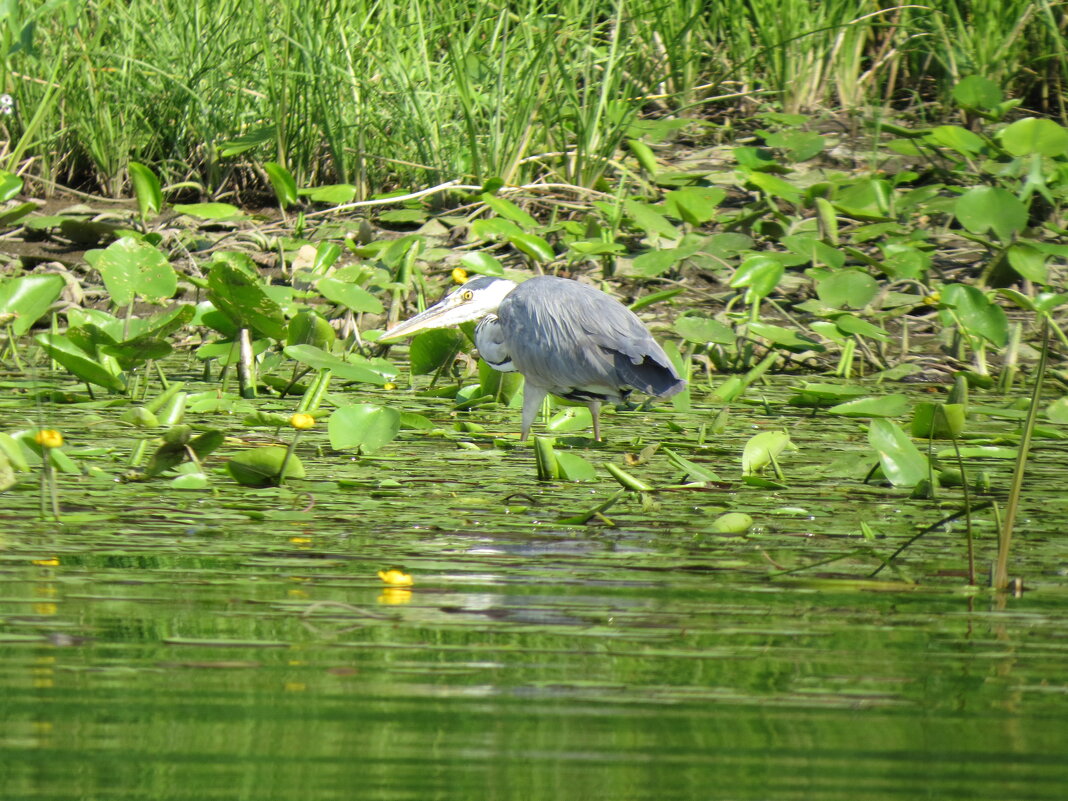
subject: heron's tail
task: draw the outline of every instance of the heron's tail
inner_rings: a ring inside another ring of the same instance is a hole
[[[670,363],[662,363],[650,356],[644,356],[641,362],[636,364],[624,354],[617,353],[615,361],[618,375],[630,386],[643,393],[660,398],[668,398],[682,391],[686,386],[686,381],[680,378]]]

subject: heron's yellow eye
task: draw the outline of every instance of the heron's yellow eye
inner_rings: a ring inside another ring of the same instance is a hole
[[[473,300],[474,294],[471,290],[467,290],[462,293],[461,298],[464,301],[468,301]]]

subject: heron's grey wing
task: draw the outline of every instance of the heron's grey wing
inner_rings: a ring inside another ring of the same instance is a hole
[[[620,390],[629,387],[652,395],[667,396],[681,390],[686,385],[675,372],[666,355],[638,318],[621,304],[600,291],[571,280],[545,276],[527,280],[504,299],[499,309],[503,333],[515,366],[528,380],[556,394],[565,394],[575,389],[602,391],[611,396],[618,396]]]

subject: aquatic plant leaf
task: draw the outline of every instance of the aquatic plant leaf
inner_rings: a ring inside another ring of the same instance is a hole
[[[0,170],[0,203],[9,201],[23,191],[23,181],[19,176],[6,170]]]
[[[954,213],[960,223],[971,233],[982,234],[992,231],[1004,242],[1014,234],[1023,230],[1027,223],[1028,215],[1027,207],[1012,193],[1000,187],[978,186],[968,190],[957,199],[954,205]]]
[[[673,224],[669,222],[659,209],[632,199],[627,199],[624,203],[624,209],[633,224],[650,235],[655,234],[669,239],[676,240],[680,239],[682,234]]]
[[[384,312],[384,307],[380,299],[356,284],[345,282],[332,277],[323,277],[316,282],[316,287],[322,296],[331,302],[339,304],[356,313],[365,313],[380,314]]]
[[[628,307],[632,311],[636,312],[660,302],[674,297],[685,291],[681,288],[677,287],[670,289],[651,293],[636,300]]]
[[[266,172],[279,204],[282,208],[286,208],[297,203],[299,197],[295,180],[289,170],[275,162],[266,162],[263,166],[264,171]]]
[[[82,381],[98,385],[115,392],[123,393],[127,390],[125,383],[119,375],[112,372],[100,362],[76,345],[67,336],[49,333],[36,335],[35,339],[48,354],[53,359]]]
[[[943,304],[954,308],[962,326],[971,334],[982,336],[997,347],[1004,347],[1008,339],[1008,319],[1003,309],[988,298],[984,292],[974,286],[962,284],[950,284],[943,288],[941,299]]]
[[[524,380],[522,374],[515,372],[501,372],[492,368],[483,360],[479,358],[478,365],[479,385],[476,389],[479,396],[488,396],[499,402],[510,405],[516,405],[520,399]]]
[[[703,465],[700,465],[684,458],[671,449],[665,447],[661,449],[668,458],[670,464],[677,469],[683,472],[689,481],[712,482],[720,482],[721,478],[713,471]]]
[[[555,454],[560,479],[571,481],[597,481],[596,471],[593,465],[585,459],[577,454],[566,451],[559,451]]]
[[[477,239],[490,239],[505,238],[523,234],[522,228],[505,218],[495,217],[476,220],[471,227],[472,236]]]
[[[0,431],[0,453],[4,454],[14,469],[20,472],[29,472],[30,468],[29,464],[26,459],[23,449],[20,445],[18,440],[6,433]]]
[[[911,436],[919,438],[958,439],[963,433],[965,428],[966,414],[966,408],[964,404],[954,403],[943,403],[923,402],[917,404],[914,410],[911,429]]]
[[[726,191],[718,187],[688,187],[668,192],[665,197],[665,212],[670,216],[678,218],[691,225],[697,226],[709,221],[714,218],[717,208],[726,196]]]
[[[286,345],[311,345],[326,350],[333,344],[337,336],[336,332],[327,320],[312,309],[303,308],[290,321],[287,328]]]
[[[535,261],[544,264],[550,262],[554,257],[554,251],[547,241],[541,237],[536,235],[523,233],[516,233],[507,237],[510,244]]]
[[[853,314],[843,314],[835,316],[833,321],[837,329],[841,332],[848,335],[865,337],[885,342],[890,341],[890,334],[883,329]]]
[[[753,239],[746,234],[723,232],[705,238],[703,248],[706,253],[722,259],[727,259],[752,248],[754,244]]]
[[[813,235],[792,235],[783,237],[782,242],[791,252],[801,256],[808,262],[816,266],[826,266],[838,270],[845,265],[845,253],[829,245]]]
[[[654,152],[646,143],[633,139],[628,139],[627,144],[628,148],[645,171],[651,176],[655,176],[658,170],[658,166]]]
[[[763,255],[754,255],[745,259],[736,271],[729,284],[731,288],[747,288],[746,303],[753,303],[771,294],[777,286],[784,273],[784,266],[779,260]]]
[[[85,253],[86,261],[100,273],[113,303],[119,306],[128,306],[137,296],[154,303],[173,296],[177,290],[177,275],[165,256],[154,246],[142,240],[131,237],[123,237],[102,250],[91,250]]]
[[[883,474],[895,487],[913,487],[928,477],[928,463],[926,458],[900,427],[892,421],[884,419],[873,419],[869,431],[869,443],[878,454]]]
[[[317,246],[314,259],[311,266],[312,273],[323,274],[338,261],[342,252],[341,246],[336,242],[328,240],[324,240]]]
[[[798,203],[801,199],[801,191],[778,176],[762,172],[748,171],[745,177],[746,182],[753,185],[767,195],[793,203]]]
[[[277,127],[272,124],[253,129],[235,138],[222,142],[218,146],[219,157],[226,158],[245,153],[261,145],[275,141],[277,137]]]
[[[617,465],[611,462],[606,462],[603,466],[624,489],[637,492],[651,492],[654,488],[649,484],[628,473]]]
[[[0,283],[0,318],[9,315],[14,315],[10,326],[16,336],[21,336],[27,333],[36,321],[42,317],[59,297],[65,285],[64,279],[58,275],[26,275]]]
[[[772,344],[797,352],[812,350],[819,352],[825,351],[825,347],[814,340],[795,331],[784,327],[765,323],[751,323],[748,327],[749,334],[769,340]]]
[[[427,220],[429,216],[427,212],[421,209],[407,208],[402,209],[393,209],[382,212],[378,215],[378,220],[384,223],[405,224],[423,223]]]
[[[8,226],[13,225],[29,215],[31,213],[39,208],[39,204],[32,202],[25,202],[0,211],[0,226]]]
[[[412,412],[401,412],[400,417],[400,430],[430,430],[435,428],[435,424],[430,419],[423,415]]]
[[[13,466],[11,462],[4,451],[0,449],[0,492],[4,492],[15,484],[17,480]]]
[[[551,417],[545,425],[545,431],[552,433],[568,433],[587,430],[592,426],[592,414],[586,406],[572,406],[563,408]]]
[[[1001,144],[1014,156],[1037,154],[1049,157],[1058,157],[1068,153],[1068,130],[1049,119],[1039,118],[1027,118],[1014,121],[1000,133]]]
[[[227,464],[227,470],[235,481],[246,486],[261,487],[277,484],[281,478],[303,479],[306,474],[303,464],[294,453],[286,463],[287,448],[280,446],[264,446],[241,452],[230,459]],[[285,476],[279,476],[285,462]]]
[[[991,110],[996,108],[1004,99],[1000,86],[988,78],[978,75],[971,75],[961,80],[952,90],[952,95],[955,101],[964,108]]]
[[[349,360],[344,360],[312,345],[301,344],[284,347],[283,352],[287,356],[317,370],[329,370],[336,376],[344,380],[365,382],[380,385],[387,383],[388,379],[396,374],[394,369],[388,376],[382,372],[384,364],[361,363]],[[349,359],[359,359],[355,355]]]
[[[504,273],[503,267],[500,261],[490,254],[483,251],[476,251],[467,253],[461,257],[460,262],[464,268],[470,272],[491,276],[499,277],[503,277]]]
[[[456,329],[432,329],[417,334],[412,338],[409,348],[410,371],[414,375],[424,375],[433,373],[452,361],[463,345],[464,335]]]
[[[1014,448],[991,446],[970,446],[958,448],[961,458],[969,458],[1015,460],[1018,455],[1018,450]],[[937,459],[955,459],[958,449],[950,448],[945,448],[935,453]]]
[[[132,161],[128,163],[128,169],[138,205],[140,216],[144,219],[151,215],[157,215],[163,207],[163,199],[161,186],[158,177],[148,166]]]
[[[890,242],[883,246],[883,260],[881,267],[892,279],[912,279],[921,280],[930,268],[932,261],[931,255],[906,243]]]
[[[864,220],[885,219],[888,212],[892,189],[888,181],[880,178],[865,178],[855,182],[839,192],[833,200],[833,205],[840,211],[855,218]]]
[[[123,370],[127,371],[150,360],[155,360],[164,358],[173,352],[173,347],[168,340],[150,336],[141,336],[113,345],[104,344],[99,347],[100,352],[115,358]]]
[[[137,337],[165,338],[191,322],[196,312],[195,307],[190,304],[181,304],[144,321],[144,327],[138,330],[131,326],[131,331],[136,330]]]
[[[852,399],[838,404],[828,409],[828,413],[849,417],[899,417],[907,412],[909,401],[907,396],[902,394],[891,394],[893,395]]]
[[[557,463],[556,454],[553,444],[554,440],[550,437],[535,435],[533,445],[535,460],[536,474],[538,481],[547,481],[559,478],[559,471]]]
[[[765,431],[751,437],[744,446],[742,456],[742,475],[756,475],[776,460],[784,450],[797,450],[788,433],[784,431]]]
[[[528,230],[539,228],[537,221],[528,213],[510,201],[492,194],[485,192],[479,195],[479,200],[491,209],[499,216],[512,221]]]
[[[207,202],[192,204],[175,204],[171,207],[178,213],[187,215],[201,219],[219,221],[246,217],[247,215],[239,208],[231,204],[219,202]]]
[[[203,472],[196,471],[188,473],[182,473],[174,478],[171,482],[171,486],[175,489],[182,490],[199,490],[208,489],[210,485],[210,478]],[[287,467],[287,474],[289,472]]]
[[[1055,423],[1062,424],[1068,424],[1068,396],[1064,396],[1054,401],[1046,407],[1045,413],[1048,420]]]
[[[754,522],[753,518],[748,514],[736,512],[722,514],[713,521],[711,529],[714,533],[729,535],[742,535],[748,533]]]
[[[350,184],[333,184],[312,188],[307,193],[307,197],[314,202],[335,205],[350,203],[356,198],[357,188]]]
[[[704,345],[710,343],[725,345],[730,345],[734,343],[736,336],[732,328],[712,318],[694,315],[686,315],[675,319],[674,330],[687,341],[697,344]]]
[[[850,269],[841,269],[816,282],[816,293],[820,300],[831,308],[846,308],[861,309],[868,305],[880,289],[878,283],[871,275],[861,271]]]
[[[369,404],[356,404],[338,409],[331,414],[328,423],[328,433],[331,445],[336,451],[357,448],[362,454],[373,453],[396,438],[400,428],[400,413],[395,409]]]
[[[283,312],[278,304],[267,295],[259,278],[250,275],[247,267],[236,265],[229,260],[218,259],[212,264],[208,279],[208,298],[216,308],[227,316],[240,328],[247,328],[259,335],[276,340],[284,340],[286,328]]]
[[[969,130],[960,126],[950,125],[943,125],[935,128],[924,137],[925,141],[938,146],[946,147],[966,155],[972,155],[980,153],[986,145],[985,140]]]
[[[797,394],[790,397],[787,402],[791,405],[806,407],[830,406],[854,399],[865,394],[865,389],[857,386],[807,382],[798,387],[793,387]]]
[[[1029,244],[1022,242],[1014,242],[1005,253],[1011,267],[1022,277],[1040,284],[1047,284],[1049,280],[1045,254]]]

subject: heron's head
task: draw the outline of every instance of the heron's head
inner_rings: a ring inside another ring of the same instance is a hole
[[[465,283],[430,308],[389,330],[378,341],[385,342],[400,339],[428,329],[444,328],[480,319],[496,311],[503,300],[517,285],[512,281],[496,277],[480,276]]]

